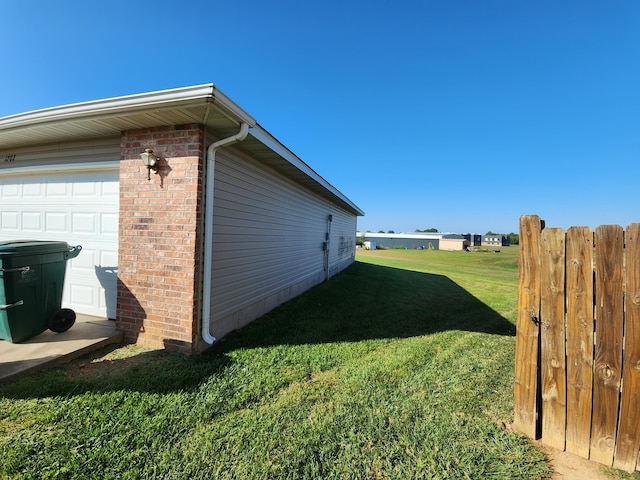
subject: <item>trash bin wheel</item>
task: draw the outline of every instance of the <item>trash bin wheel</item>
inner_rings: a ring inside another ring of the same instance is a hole
[[[72,309],[64,308],[54,313],[48,320],[47,325],[50,330],[57,333],[61,333],[66,331],[72,327],[75,322],[76,318],[76,313]]]

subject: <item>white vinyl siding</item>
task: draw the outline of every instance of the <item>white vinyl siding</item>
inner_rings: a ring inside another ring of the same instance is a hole
[[[66,169],[74,164],[80,164],[108,161],[106,162],[118,161],[120,157],[120,136],[109,138],[102,138],[93,140],[55,144],[23,147],[0,151],[0,172],[9,172],[18,168],[41,166],[51,169],[58,165],[62,169]],[[14,161],[1,161],[10,156]]]
[[[332,275],[353,261],[355,250],[356,216],[348,214],[326,200],[308,191],[277,172],[243,155],[225,150],[217,152],[214,194],[214,229],[212,295],[212,318],[214,323],[234,314],[239,318],[231,322],[225,320],[228,329],[237,328],[326,278],[323,245],[325,241],[329,215],[333,216],[330,247],[330,270]]]
[[[357,224],[357,217],[336,208],[333,213],[333,220],[331,228],[331,239],[329,263],[330,263],[330,274],[333,275],[337,273],[353,262],[355,255],[355,245]]]

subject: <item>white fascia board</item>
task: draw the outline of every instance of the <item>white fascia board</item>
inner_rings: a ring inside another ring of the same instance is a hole
[[[238,119],[240,123],[247,123],[251,127],[255,127],[257,124],[256,120],[227,96],[212,84],[209,85],[213,88],[212,96],[216,104],[217,105],[225,109]]]
[[[249,129],[249,134],[306,175],[314,181],[330,192],[352,208],[356,212],[358,216],[363,216],[364,212],[332,185],[329,183],[309,166],[278,141],[258,124],[253,128]]]
[[[0,119],[0,130],[69,121],[127,114],[152,110],[156,111],[174,108],[180,106],[197,105],[212,101],[233,115],[237,121],[247,123],[251,126],[255,125],[255,120],[236,104],[220,91],[212,84],[201,85],[125,96],[79,103],[43,109],[9,116]]]

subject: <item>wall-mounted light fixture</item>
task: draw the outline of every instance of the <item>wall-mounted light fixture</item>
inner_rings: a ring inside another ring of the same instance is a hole
[[[152,169],[157,175],[159,169],[158,164],[158,157],[154,154],[152,149],[147,148],[144,152],[140,154],[140,158],[142,159],[143,163],[148,170],[148,180],[150,180],[150,173]]]

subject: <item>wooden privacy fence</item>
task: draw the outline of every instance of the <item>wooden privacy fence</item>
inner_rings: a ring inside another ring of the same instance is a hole
[[[640,223],[630,224],[625,231],[619,225],[600,225],[594,232],[588,227],[571,227],[566,231],[556,228],[545,228],[538,215],[529,215],[520,217],[519,290],[517,321],[514,404],[514,427],[533,438],[540,438],[543,443],[613,467],[629,471],[636,469],[640,444]]]

